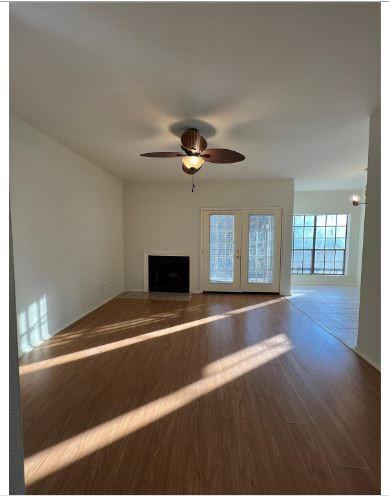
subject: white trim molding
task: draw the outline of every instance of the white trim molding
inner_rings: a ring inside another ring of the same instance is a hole
[[[379,363],[378,363],[370,358],[365,354],[360,351],[356,346],[354,349],[355,354],[356,353],[362,358],[379,371],[381,371],[381,367],[380,367]]]
[[[193,263],[192,265],[193,259],[193,255],[191,252],[169,251],[143,251],[144,267],[143,275],[144,287],[143,292],[149,292],[148,279],[149,270],[148,261],[148,256],[185,256],[189,257],[189,270],[190,274],[189,279],[189,286],[190,284],[189,292],[193,294]]]

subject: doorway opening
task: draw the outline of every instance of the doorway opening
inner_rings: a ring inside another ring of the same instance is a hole
[[[293,217],[292,258],[291,268],[292,282],[290,301],[330,333],[351,349],[355,349],[357,345],[359,310],[360,280],[364,216],[363,212],[352,207],[347,192],[321,193],[295,192],[295,213]]]

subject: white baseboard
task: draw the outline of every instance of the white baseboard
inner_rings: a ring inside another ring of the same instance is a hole
[[[379,364],[374,360],[373,360],[370,358],[364,353],[362,353],[357,347],[355,348],[354,349],[355,353],[356,353],[362,358],[370,364],[379,371],[381,371],[381,368]]]

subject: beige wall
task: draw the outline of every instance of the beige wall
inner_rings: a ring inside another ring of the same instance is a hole
[[[360,264],[362,253],[362,238],[364,214],[365,206],[354,207],[349,200],[352,193],[358,193],[364,198],[364,192],[352,191],[301,191],[295,192],[294,201],[294,214],[348,214],[349,218],[346,257],[346,274],[325,276],[317,275],[292,275],[292,284],[325,284],[356,285],[360,285]]]
[[[15,269],[16,299],[18,323],[19,353],[25,352],[123,290],[123,183],[17,118],[13,118],[11,124],[11,156],[10,179]]]
[[[282,273],[281,284],[281,292],[288,295],[290,291],[290,265],[291,219],[293,208],[294,180],[242,182],[206,182],[197,184],[195,193],[191,192],[190,177],[187,182],[151,182],[127,184],[125,188],[125,285],[127,290],[143,290],[143,251],[172,251],[192,253],[191,284],[191,292],[198,292],[200,288],[200,208],[229,208],[280,207],[284,209]]]
[[[361,295],[359,321],[359,330],[357,348],[358,353],[379,369],[380,368],[381,314],[380,277],[380,246],[381,242],[380,227],[381,223],[380,208],[380,171],[381,167],[380,140],[380,110],[377,110],[370,118],[368,169],[364,242],[362,262]]]

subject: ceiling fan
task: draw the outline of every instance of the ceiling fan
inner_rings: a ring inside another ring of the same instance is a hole
[[[182,169],[187,174],[192,175],[198,172],[205,162],[214,163],[222,163],[222,164],[239,162],[244,160],[245,156],[233,150],[216,148],[212,149],[207,149],[207,142],[197,129],[193,128],[189,128],[181,135],[181,147],[184,153],[178,152],[153,152],[141,154],[144,157],[164,158],[171,157],[182,157]]]

